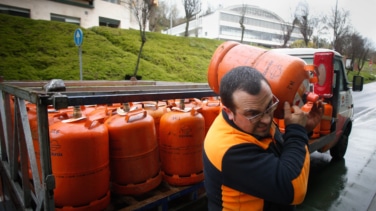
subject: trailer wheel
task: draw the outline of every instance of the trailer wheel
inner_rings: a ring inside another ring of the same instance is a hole
[[[335,146],[330,149],[330,155],[331,155],[333,159],[338,160],[343,158],[346,152],[348,144],[348,138],[351,131],[351,126],[348,126],[341,136],[339,140]]]

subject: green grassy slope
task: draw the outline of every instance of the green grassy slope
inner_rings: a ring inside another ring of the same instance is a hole
[[[78,49],[73,40],[73,35],[78,26],[71,24],[51,21],[35,20],[0,14],[0,52],[0,75],[6,80],[48,80],[52,79],[79,80],[80,76]],[[142,76],[142,80],[198,82],[207,82],[207,69],[214,51],[223,41],[198,38],[179,37],[150,32],[147,35],[147,41],[144,47],[137,75]],[[126,74],[133,75],[141,42],[138,30],[128,30],[103,27],[96,27],[88,29],[82,29],[84,33],[84,39],[82,47],[83,80],[123,80]],[[370,82],[376,80],[376,64],[371,67],[367,64],[360,74],[365,77],[365,82]],[[352,76],[359,73],[350,71],[348,79],[352,80]]]
[[[79,27],[72,24],[48,21],[26,19],[14,16],[0,15],[0,42],[0,55],[1,59],[0,66],[0,74],[6,80],[49,80],[55,78],[66,80],[80,80],[79,68],[78,47],[74,43],[73,36],[75,29]],[[172,36],[149,32],[147,36],[147,40],[142,53],[142,57],[137,75],[141,75],[143,80],[183,81],[192,82],[207,82],[207,68],[214,51],[223,41],[197,38],[189,38]],[[141,42],[138,30],[127,30],[102,27],[96,27],[88,29],[83,29],[84,37],[82,48],[83,80],[123,80],[126,74],[132,75],[134,70]]]

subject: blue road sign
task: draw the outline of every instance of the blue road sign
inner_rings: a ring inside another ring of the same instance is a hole
[[[74,35],[74,41],[76,45],[77,46],[81,46],[83,41],[83,33],[81,29],[79,28],[75,30]]]

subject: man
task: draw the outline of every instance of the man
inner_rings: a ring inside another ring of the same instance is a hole
[[[308,115],[296,106],[290,107],[289,102],[284,102],[284,109],[285,135],[281,134],[273,121],[273,113],[279,102],[273,94],[269,84],[260,72],[250,67],[242,66],[229,71],[222,79],[220,85],[220,95],[223,105],[222,113],[216,118],[208,132],[204,144],[203,160],[204,164],[205,186],[208,199],[209,210],[294,210],[296,204],[303,202],[306,192],[309,172],[310,156],[307,145],[308,141],[307,130],[311,131],[320,120],[322,112],[320,108],[315,106]]]

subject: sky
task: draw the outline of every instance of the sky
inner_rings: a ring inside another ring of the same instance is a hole
[[[295,11],[296,6],[301,2],[305,2],[308,4],[310,13],[314,16],[329,15],[333,7],[334,9],[337,1],[338,3],[338,9],[343,9],[350,12],[350,16],[349,17],[351,26],[363,37],[369,39],[372,44],[370,47],[376,48],[376,0],[202,0],[203,8],[210,4],[212,8],[217,8],[220,3],[224,7],[236,4],[241,4],[246,3],[251,5],[255,5],[275,13],[286,21],[290,21],[292,20],[291,16]],[[175,0],[180,2],[181,0]]]

